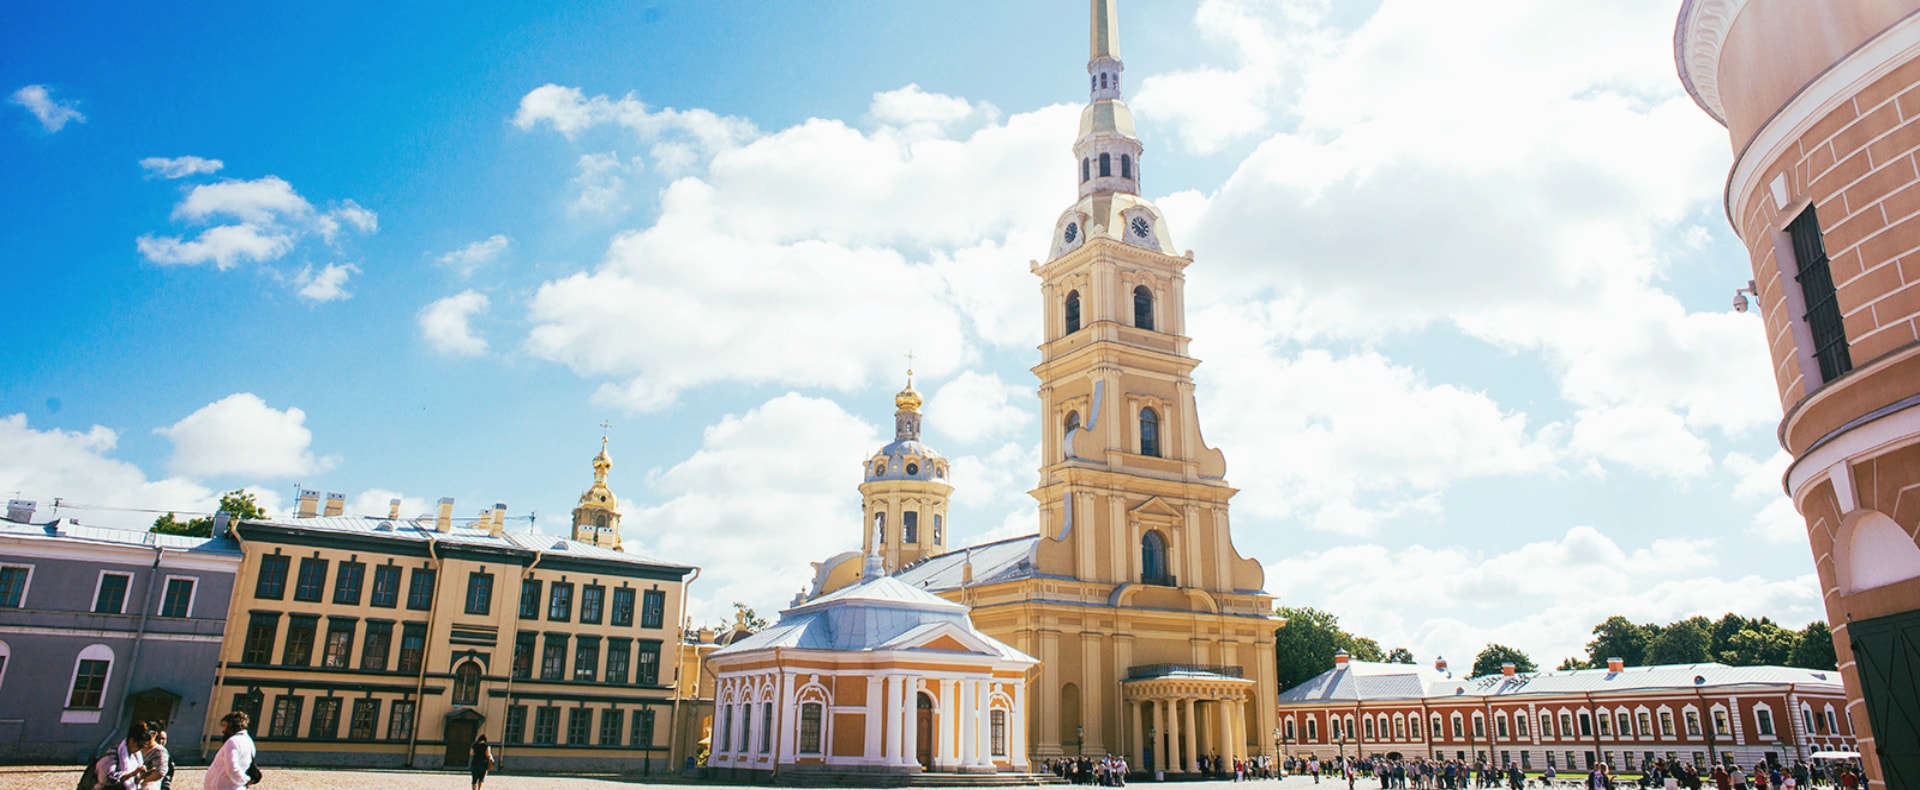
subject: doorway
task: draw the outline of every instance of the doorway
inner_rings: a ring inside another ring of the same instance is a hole
[[[1852,622],[1849,627],[1870,728],[1874,736],[1883,780],[1888,787],[1920,787],[1920,610]]]
[[[448,717],[445,727],[445,754],[443,767],[447,769],[466,768],[470,765],[472,745],[480,731],[485,718],[470,710],[466,710]]]
[[[924,771],[933,766],[934,720],[933,700],[924,692],[917,695],[916,748],[916,759]]]
[[[158,722],[164,730],[170,722],[173,713],[181,697],[162,688],[155,687],[135,694],[130,697],[131,721],[140,722]]]

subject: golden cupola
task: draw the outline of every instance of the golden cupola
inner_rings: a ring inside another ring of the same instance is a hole
[[[607,447],[607,439],[603,435],[602,448],[592,460],[595,481],[580,497],[572,516],[572,536],[574,540],[616,550],[622,550],[619,528],[620,517],[617,498],[607,485],[607,477],[612,464]]]

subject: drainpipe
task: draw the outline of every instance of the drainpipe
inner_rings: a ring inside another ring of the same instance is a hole
[[[127,687],[131,690],[139,665],[139,661],[152,608],[152,599],[164,549],[155,540],[153,561],[149,571],[149,577],[130,656],[127,670],[125,674]],[[119,732],[117,725],[122,715],[130,715],[130,709],[122,696],[120,705],[121,709],[114,718],[117,727],[109,730],[106,740],[99,744],[93,752],[95,756],[101,754],[116,738]]]
[[[435,572],[435,586],[429,609],[426,638],[423,646],[421,663],[416,681],[416,688],[413,697],[414,707],[414,719],[408,743],[406,767],[412,769],[416,757],[418,737],[422,723],[424,682],[430,662],[428,658],[439,607],[439,602],[447,580],[442,577],[442,561],[437,555],[437,542],[432,533],[426,530],[418,530],[427,536],[430,558]],[[401,636],[404,643],[404,624]]]
[[[504,702],[510,707],[513,700],[513,686],[516,678],[513,663],[513,654],[510,650]],[[525,568],[522,575],[523,585],[544,558],[544,552],[534,547],[534,561]],[[514,614],[510,631],[515,640],[514,645],[517,650],[518,626],[521,620],[521,610],[517,600],[514,604]],[[507,746],[503,723],[498,754],[504,758]],[[530,655],[530,675],[532,657]],[[536,640],[535,648],[537,652],[538,645]]]
[[[775,646],[774,654],[776,682],[775,687],[776,702],[774,707],[775,717],[772,741],[773,746],[771,783],[777,784],[784,734],[782,727],[785,709],[785,699],[784,692],[787,682],[780,653],[781,647]]]
[[[1599,734],[1599,721],[1600,714],[1595,706],[1591,692],[1583,693],[1587,702],[1589,715],[1594,722],[1591,738],[1595,747],[1595,762],[1599,764],[1605,764],[1604,754]]]
[[[674,673],[674,691],[669,723],[670,733],[669,762],[673,760],[674,747],[671,745],[678,742],[682,734],[680,727],[680,714],[681,700],[684,695],[680,682],[684,673],[683,662],[676,659]],[[684,623],[688,622],[686,618],[686,605],[689,588],[700,576],[703,569],[696,567],[692,577],[683,582],[680,611]],[[676,654],[685,642],[685,629],[683,625],[681,637],[676,640]],[[694,674],[696,695],[700,670],[697,666]],[[697,644],[694,653],[696,663],[701,662]],[[650,760],[651,743],[647,746]],[[668,770],[670,774],[673,768],[670,764]]]

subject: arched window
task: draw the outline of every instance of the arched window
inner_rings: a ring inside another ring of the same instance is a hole
[[[1132,178],[1132,164],[1130,154],[1121,154],[1121,175],[1125,178]]]
[[[452,694],[452,702],[456,705],[476,705],[478,701],[481,672],[480,668],[476,662],[470,660],[462,663],[455,671]]]
[[[1068,294],[1065,303],[1065,331],[1069,334],[1076,332],[1081,328],[1081,299],[1076,289]]]
[[[1133,295],[1134,322],[1136,327],[1147,330],[1154,330],[1153,309],[1153,296],[1151,290],[1145,285],[1135,287]]]
[[[1409,719],[1408,722],[1411,738],[1417,740],[1421,738],[1421,724],[1417,716]]]
[[[1108,87],[1108,74],[1103,72],[1099,76],[1100,87],[1104,88]]]
[[[1099,156],[1099,176],[1106,177],[1112,175],[1111,160],[1111,154],[1102,152]]]
[[[1317,741],[1319,738],[1317,723],[1317,719],[1313,718],[1306,718],[1305,723],[1306,740],[1311,741]]]
[[[594,518],[594,523],[596,527],[604,528],[609,526],[609,516],[605,513],[597,513]]]
[[[799,735],[799,752],[806,754],[821,754],[823,709],[822,703],[809,702],[801,704]]]
[[[1082,177],[1081,179],[1083,183],[1091,179],[1091,158],[1083,158],[1082,165]]]
[[[1168,574],[1166,542],[1159,532],[1149,530],[1141,538],[1142,583],[1171,585],[1172,580]]]
[[[1140,455],[1156,457],[1161,457],[1160,436],[1160,420],[1156,412],[1150,408],[1143,408],[1139,414],[1140,426]]]
[[[102,702],[115,656],[111,648],[103,644],[93,644],[83,649],[76,659],[70,686],[67,708],[98,709],[102,707]]]
[[[1376,733],[1374,721],[1371,717],[1363,719],[1364,727],[1364,737],[1368,740],[1374,740]]]

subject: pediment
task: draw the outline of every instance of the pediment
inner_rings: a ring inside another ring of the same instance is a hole
[[[1180,510],[1159,497],[1155,496],[1148,499],[1130,511],[1133,515],[1161,520],[1178,520],[1182,514]]]
[[[1000,657],[1002,652],[995,645],[957,623],[948,622],[927,625],[912,630],[884,645],[879,649],[910,651],[916,650],[974,654],[983,656]]]

